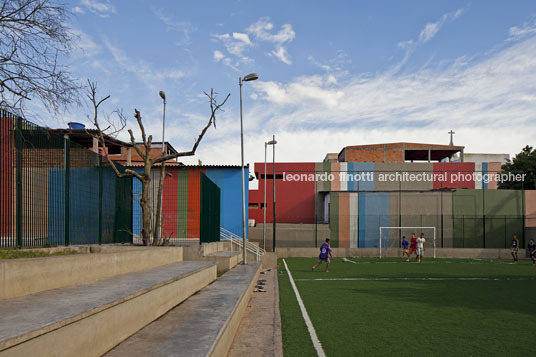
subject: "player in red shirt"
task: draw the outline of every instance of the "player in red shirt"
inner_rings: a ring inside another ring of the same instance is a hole
[[[410,246],[409,250],[408,259],[405,261],[409,262],[412,254],[414,252],[417,259],[417,238],[415,234],[416,233],[412,233],[412,237],[410,241]]]

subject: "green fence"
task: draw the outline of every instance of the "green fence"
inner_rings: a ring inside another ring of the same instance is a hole
[[[122,243],[131,242],[132,220],[132,179],[119,179],[101,156],[78,144],[45,128],[40,127],[24,119],[12,115],[4,111],[0,111],[1,131],[0,247],[32,247],[83,244]],[[120,171],[125,169],[119,165]]]
[[[201,173],[200,178],[201,183],[200,192],[201,195],[200,200],[201,201],[200,208],[201,213],[200,216],[200,242],[212,242],[220,240],[220,188],[203,173]]]

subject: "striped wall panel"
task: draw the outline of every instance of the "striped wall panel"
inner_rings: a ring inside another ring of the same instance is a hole
[[[187,238],[200,238],[200,170],[188,170],[188,213],[187,228],[188,226]]]
[[[526,227],[536,227],[536,191],[534,190],[529,190],[525,191],[525,207],[526,223]]]
[[[177,222],[176,233],[178,238],[187,238],[188,236],[188,195],[188,170],[176,170],[177,182]]]
[[[339,234],[339,192],[331,192],[330,195],[330,243],[333,247],[338,248]]]
[[[162,210],[162,237],[177,237],[177,222],[178,218],[177,211],[178,182],[177,171],[173,172],[166,168],[167,173],[172,176],[166,175],[164,180]]]

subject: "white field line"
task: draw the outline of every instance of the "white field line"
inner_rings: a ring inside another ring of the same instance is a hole
[[[325,357],[325,354],[311,321],[309,316],[305,308],[303,301],[295,284],[294,280],[285,260],[283,258],[283,262],[288,275],[299,305],[308,330],[315,349],[319,357]]]
[[[423,277],[422,278],[416,277],[400,277],[398,278],[325,278],[303,279],[296,279],[296,281],[529,281],[536,280],[536,278],[493,278],[471,277],[459,277],[445,278]]]

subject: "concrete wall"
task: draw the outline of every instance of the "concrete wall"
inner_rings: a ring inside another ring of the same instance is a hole
[[[74,285],[116,275],[139,271],[172,263],[183,261],[183,252],[182,247],[146,247],[141,249],[121,249],[117,251],[108,253],[104,252],[96,254],[86,254],[40,258],[7,260],[0,261],[0,300],[17,297],[66,286]]]

